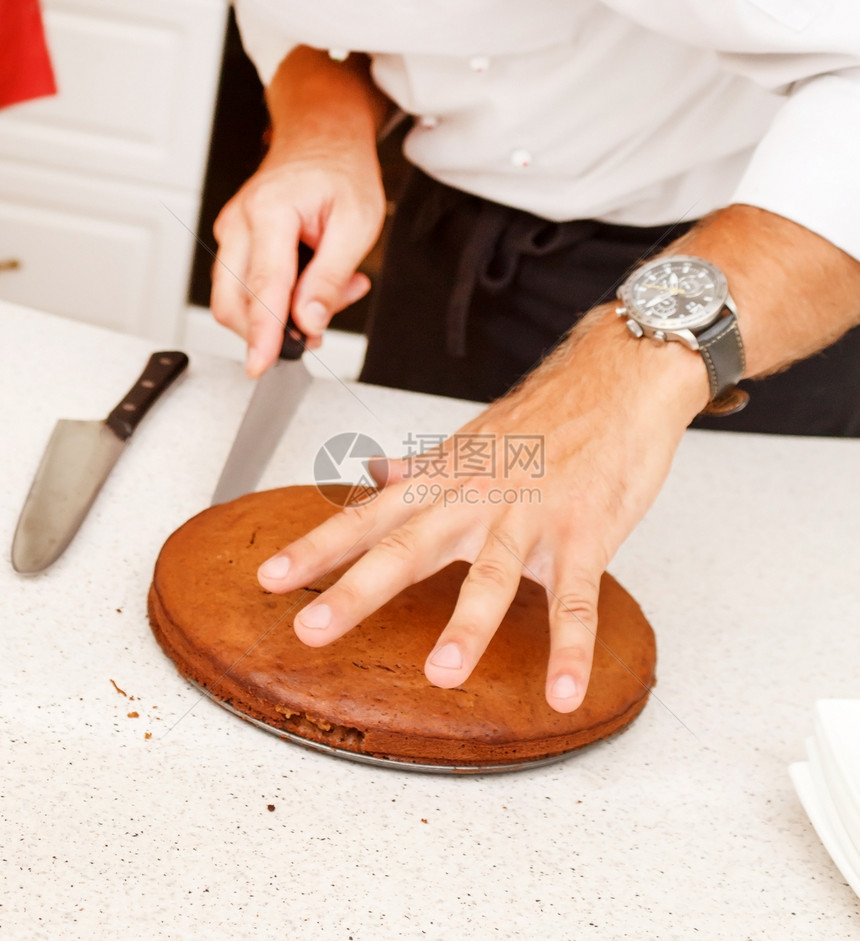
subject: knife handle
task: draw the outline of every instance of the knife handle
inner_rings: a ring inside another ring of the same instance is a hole
[[[306,348],[307,335],[302,332],[296,325],[291,314],[288,314],[279,359],[293,361],[300,359]],[[306,243],[299,242],[297,250],[297,275],[301,274],[312,259],[314,253]]]
[[[279,354],[279,359],[294,361],[300,359],[304,352],[307,336],[298,328],[290,315],[287,320],[281,350]]]
[[[152,354],[144,370],[136,382],[107,418],[106,423],[121,440],[129,438],[145,415],[158,398],[187,367],[189,360],[185,353],[178,351],[163,351]]]

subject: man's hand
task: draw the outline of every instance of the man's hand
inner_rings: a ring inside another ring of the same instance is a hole
[[[545,698],[554,709],[567,713],[579,707],[588,685],[597,620],[597,598],[600,578],[613,554],[647,509],[663,482],[684,429],[708,398],[707,378],[701,358],[676,344],[660,346],[632,339],[611,308],[596,311],[525,383],[463,428],[446,446],[443,473],[431,479],[403,476],[406,464],[395,462],[389,484],[371,503],[343,511],[263,564],[258,574],[263,587],[280,593],[305,585],[343,562],[357,559],[340,580],[299,613],[294,626],[301,641],[319,647],[341,636],[408,585],[425,578],[458,558],[472,563],[453,612],[424,668],[431,684],[454,688],[467,680],[505,614],[524,575],[544,585],[548,594],[551,643]],[[498,441],[493,476],[455,474],[454,442],[491,435]],[[502,436],[539,435],[542,439],[547,473],[536,480],[529,468],[502,466]]]
[[[632,339],[611,307],[594,310],[526,381],[462,429],[458,435],[541,435],[544,443],[546,476],[536,481],[527,473],[496,466],[493,477],[456,478],[453,498],[441,490],[418,491],[419,479],[404,476],[405,464],[395,462],[389,484],[373,502],[343,511],[263,564],[258,572],[262,586],[282,593],[307,584],[344,562],[355,561],[341,579],[300,612],[294,626],[301,640],[316,647],[332,642],[405,587],[458,559],[472,563],[455,608],[424,668],[430,682],[450,688],[466,681],[508,608],[522,574],[543,584],[548,592],[551,639],[545,696],[553,709],[569,713],[581,703],[588,684],[596,626],[598,579],[616,551],[657,496],[685,428],[708,401],[708,380],[702,357],[679,344]],[[712,216],[668,250],[710,259],[725,271],[737,305],[749,376],[767,374],[832,342],[860,320],[860,264],[822,238],[788,220],[751,206],[733,206]],[[515,494],[512,503],[488,499],[492,490]],[[458,501],[459,490],[471,490],[486,499]],[[453,443],[448,441],[446,472],[452,479]],[[516,499],[538,489],[541,498]]]
[[[376,132],[387,106],[373,87],[360,56],[343,63],[331,61],[325,53],[300,47],[287,57],[266,93],[273,122],[271,148],[259,169],[222,210],[213,228],[220,248],[213,268],[212,315],[247,340],[247,372],[256,378],[276,360],[289,311],[313,345],[335,313],[359,299],[370,287],[368,278],[355,270],[379,237],[385,214],[385,200],[376,153]],[[297,250],[301,241],[314,251],[313,259],[297,279]]]

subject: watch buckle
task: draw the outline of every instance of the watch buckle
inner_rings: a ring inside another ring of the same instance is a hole
[[[744,409],[749,401],[750,397],[748,392],[736,386],[732,386],[707,404],[700,414],[721,417],[728,416],[739,412]]]

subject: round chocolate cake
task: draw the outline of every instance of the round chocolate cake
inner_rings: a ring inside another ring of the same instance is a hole
[[[418,769],[474,771],[502,770],[554,759],[623,728],[643,709],[654,681],[656,655],[654,634],[634,599],[607,574],[602,578],[594,665],[588,693],[581,707],[571,714],[555,713],[543,698],[549,642],[546,595],[541,587],[525,578],[507,615],[468,682],[456,689],[433,688],[424,676],[423,665],[453,609],[467,565],[459,562],[405,591],[343,637],[326,647],[312,648],[300,643],[291,626],[300,607],[337,580],[338,570],[316,583],[280,596],[261,588],[254,574],[263,560],[337,511],[342,500],[334,491],[327,500],[314,486],[298,486],[258,493],[206,509],[169,536],[158,558],[149,597],[149,615],[154,635],[181,672],[227,708],[304,744],[363,760],[393,762]]]

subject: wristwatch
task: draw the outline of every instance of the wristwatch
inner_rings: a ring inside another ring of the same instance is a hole
[[[617,314],[626,320],[627,329],[637,338],[646,337],[658,342],[678,341],[702,355],[709,376],[710,401],[704,413],[724,415],[740,411],[747,403],[750,395],[736,386],[745,369],[744,349],[737,322],[735,305],[730,295],[725,276],[717,266],[701,258],[684,255],[658,257],[636,269],[619,289],[618,296],[623,305],[616,307]]]

